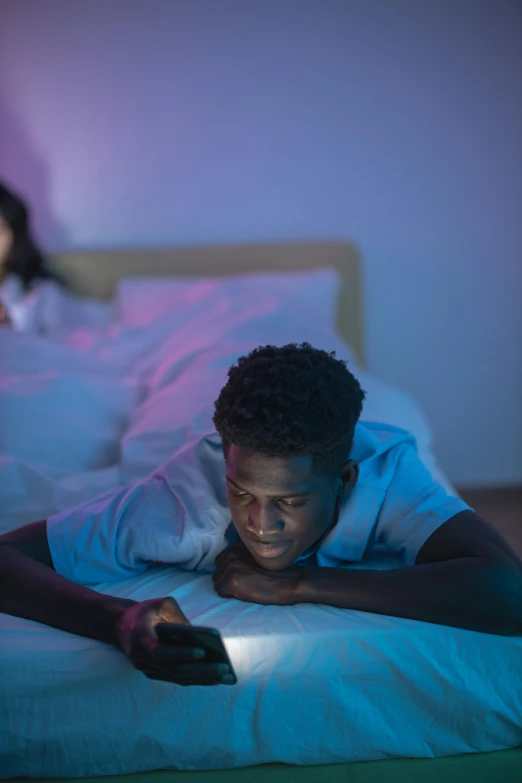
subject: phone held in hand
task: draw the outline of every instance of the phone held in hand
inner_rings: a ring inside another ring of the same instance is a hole
[[[187,625],[181,625],[173,623],[159,623],[155,627],[158,637],[162,643],[203,649],[205,653],[205,660],[214,663],[222,663],[228,665],[232,681],[228,684],[237,684],[237,677],[220,634],[218,630],[210,627]]]

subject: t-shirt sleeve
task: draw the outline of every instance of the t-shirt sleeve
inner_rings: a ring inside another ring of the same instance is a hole
[[[414,446],[406,444],[398,448],[393,475],[382,504],[374,533],[374,545],[401,556],[406,565],[414,565],[418,552],[434,531],[451,518],[462,511],[470,508],[461,498],[449,494],[431,475],[420,459]]]
[[[224,546],[224,533],[227,522],[226,495],[221,485],[224,481],[224,465],[220,443],[214,438],[204,438],[198,442],[180,450],[163,466],[145,479],[135,484],[111,490],[70,510],[48,517],[47,534],[52,560],[57,573],[81,585],[122,579],[142,572],[153,563],[168,563],[190,570],[212,570],[215,556]]]

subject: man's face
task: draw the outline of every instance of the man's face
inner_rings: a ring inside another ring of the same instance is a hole
[[[337,512],[337,501],[343,486],[343,479],[353,486],[357,478],[357,466],[352,461],[342,477],[328,477],[314,472],[311,455],[288,458],[263,456],[258,454],[250,454],[239,447],[230,444],[227,457],[227,495],[233,522],[242,541],[258,564],[269,570],[281,570],[288,567],[315,543],[335,521],[334,516]]]

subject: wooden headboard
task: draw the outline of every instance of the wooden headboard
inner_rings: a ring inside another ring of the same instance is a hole
[[[339,333],[356,351],[361,361],[364,361],[362,317],[362,296],[359,258],[355,246],[345,241],[317,241],[299,243],[295,242],[242,245],[232,245],[128,249],[113,249],[86,251],[73,251],[56,255],[51,264],[61,276],[72,293],[104,299],[110,298],[114,293],[117,281],[122,277],[143,275],[208,276],[223,276],[268,271],[302,271],[326,266],[335,268],[341,274],[342,284],[338,302],[336,323]]]

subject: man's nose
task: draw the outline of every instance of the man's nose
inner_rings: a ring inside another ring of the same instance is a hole
[[[277,508],[268,504],[254,503],[249,506],[247,526],[247,530],[253,535],[261,540],[265,539],[269,539],[281,532],[284,527],[284,522],[280,519],[280,515]]]

